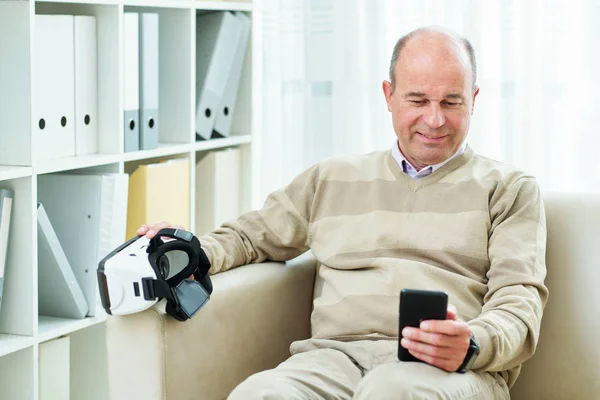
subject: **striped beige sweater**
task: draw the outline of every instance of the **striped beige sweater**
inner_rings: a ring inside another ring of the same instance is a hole
[[[399,291],[403,288],[417,288],[447,291],[462,320],[467,320],[482,349],[474,368],[481,371],[508,371],[508,381],[511,386],[519,372],[519,365],[532,355],[537,344],[542,313],[548,294],[544,284],[546,231],[542,200],[535,179],[517,170],[475,154],[469,147],[465,152],[422,180],[413,180],[401,171],[389,151],[357,156],[337,157],[320,162],[297,177],[286,187],[270,195],[262,209],[247,213],[200,239],[212,264],[212,273],[248,263],[269,260],[288,260],[310,249],[319,262],[312,319],[312,337],[346,340],[397,338]]]

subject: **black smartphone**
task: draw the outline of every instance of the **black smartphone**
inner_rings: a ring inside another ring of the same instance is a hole
[[[422,290],[410,289],[403,289],[400,294],[399,321],[398,356],[399,360],[404,361],[421,361],[410,354],[408,350],[401,346],[400,341],[402,338],[402,331],[406,326],[415,327],[419,327],[421,321],[434,319],[443,320],[447,319],[448,297],[447,292],[439,291]]]

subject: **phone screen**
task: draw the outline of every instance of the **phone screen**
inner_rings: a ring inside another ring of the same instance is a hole
[[[421,321],[434,319],[443,320],[447,318],[448,296],[446,292],[425,290],[407,289],[403,289],[400,294],[399,327],[398,350],[398,358],[402,361],[421,361],[410,354],[408,350],[401,346],[400,341],[402,338],[402,331],[405,326],[419,327]]]

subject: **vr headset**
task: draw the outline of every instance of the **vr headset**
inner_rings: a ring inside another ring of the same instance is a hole
[[[199,240],[190,232],[179,229],[168,228],[160,230],[151,240],[144,236],[138,236],[126,242],[113,251],[100,262],[97,272],[100,296],[103,307],[109,315],[123,315],[139,312],[151,307],[164,297],[167,301],[166,312],[181,322],[194,316],[198,310],[204,306],[209,299],[213,289],[208,273],[210,262],[201,248]],[[171,239],[165,241],[165,237]]]

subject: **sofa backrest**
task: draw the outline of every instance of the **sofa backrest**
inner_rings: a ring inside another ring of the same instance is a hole
[[[600,194],[571,194],[549,193],[544,196],[548,231],[546,260],[548,273],[546,282],[550,292],[543,319],[538,347],[533,357],[524,364],[520,377],[511,391],[513,400],[597,399],[600,395]]]

